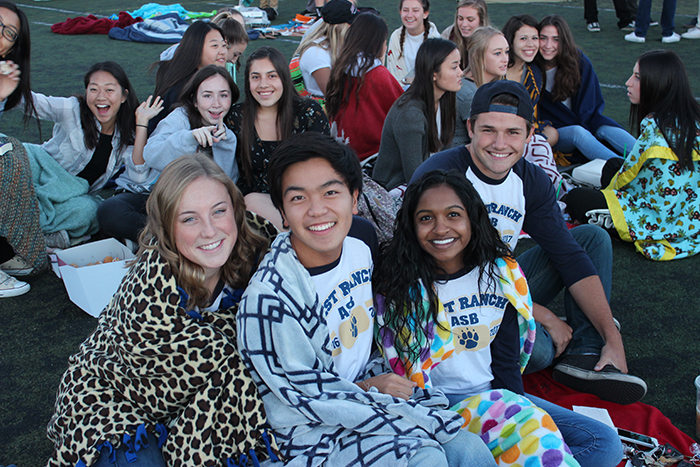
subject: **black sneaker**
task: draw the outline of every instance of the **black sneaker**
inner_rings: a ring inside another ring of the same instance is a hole
[[[600,371],[593,370],[600,357],[596,355],[565,355],[554,368],[553,373],[554,380],[578,391],[593,394],[604,400],[624,405],[633,403],[642,399],[648,390],[646,384],[642,379],[635,376],[623,373],[612,365],[608,364]]]

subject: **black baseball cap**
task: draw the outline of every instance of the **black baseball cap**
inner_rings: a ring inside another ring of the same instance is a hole
[[[473,98],[471,108],[470,117],[483,113],[492,112],[498,112],[509,113],[517,115],[532,123],[534,119],[534,112],[532,102],[529,94],[526,88],[519,82],[504,79],[484,84],[478,88]],[[518,98],[519,103],[517,107],[507,105],[495,104],[491,104],[493,97],[505,93],[510,94]]]
[[[331,0],[323,6],[320,11],[323,21],[329,24],[338,24],[347,23],[352,24],[357,14],[357,10],[354,4],[347,0]]]

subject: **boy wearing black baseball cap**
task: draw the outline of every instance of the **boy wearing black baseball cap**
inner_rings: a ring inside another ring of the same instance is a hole
[[[426,172],[436,169],[455,169],[465,174],[480,194],[487,208],[492,222],[505,242],[515,249],[520,232],[524,229],[538,245],[516,258],[529,281],[537,324],[537,338],[526,372],[533,372],[548,367],[557,358],[554,374],[555,379],[577,390],[595,394],[604,399],[623,404],[635,403],[646,394],[646,384],[642,379],[628,374],[622,338],[614,322],[609,304],[612,275],[612,252],[609,235],[597,226],[581,226],[568,231],[556,201],[554,189],[545,173],[538,167],[522,159],[525,146],[532,136],[533,109],[529,94],[520,83],[502,80],[480,86],[474,97],[467,127],[471,140],[470,144],[438,153],[427,160],[415,171],[412,181],[419,179]],[[567,433],[567,426],[576,431],[584,429],[575,413],[538,399],[535,403],[550,413],[582,466],[615,466],[620,460],[620,446],[608,446],[600,450],[600,457],[590,454],[577,456],[577,445],[569,442],[583,433]],[[563,287],[565,291],[566,323],[545,307]],[[597,423],[589,428],[592,438],[591,444],[602,441],[617,442],[614,432],[606,433],[604,425]]]

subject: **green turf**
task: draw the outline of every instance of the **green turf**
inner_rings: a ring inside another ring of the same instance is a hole
[[[612,307],[622,326],[630,371],[648,381],[649,392],[644,402],[658,406],[683,432],[694,434],[694,379],[699,372],[700,339],[698,335],[700,303],[696,258],[663,263],[652,263],[634,251],[631,245],[614,242],[614,266]],[[33,291],[21,297],[0,300],[0,464],[15,463],[21,467],[42,465],[52,450],[44,430],[52,414],[56,388],[68,358],[94,328],[96,321],[70,302],[61,281],[51,273],[28,279]],[[24,0],[21,5],[31,21],[33,55],[32,88],[43,93],[63,96],[82,91],[82,76],[93,62],[109,59],[119,62],[128,73],[140,99],[144,99],[153,88],[153,78],[147,75],[148,67],[167,46],[113,41],[104,36],[64,36],[51,34],[49,25],[73,17],[87,14],[106,15],[122,10],[134,10],[146,1],[54,0],[42,2]],[[623,40],[624,33],[617,30],[611,2],[599,1],[602,32],[593,34],[586,31],[582,13],[582,0],[559,4],[491,4],[490,11],[493,24],[499,27],[513,14],[529,13],[538,18],[551,13],[560,13],[569,21],[578,43],[590,57],[602,84],[622,86],[630,74],[636,58],[643,51],[661,47],[659,28],[651,28],[647,44],[631,44]],[[700,41],[682,41],[669,47],[678,52],[686,63],[695,95],[700,97],[700,64],[697,60]],[[10,112],[0,119],[0,131],[30,142],[40,142],[35,123],[24,129],[17,113]],[[629,106],[624,89],[604,87],[608,115],[626,126]],[[450,0],[433,0],[431,18],[441,30],[452,21],[454,1]],[[375,6],[387,20],[390,30],[398,28],[397,0],[363,0],[363,4]],[[278,40],[258,40],[250,44],[249,50],[265,45],[274,45],[291,58],[298,38]],[[678,27],[697,13],[695,0],[678,3],[676,20]],[[280,0],[280,18],[290,18],[303,8],[304,0]],[[224,2],[182,1],[182,5],[191,10],[210,11],[222,6]],[[51,132],[51,124],[43,123],[41,136],[48,138]],[[656,1],[653,8],[653,17],[658,19],[661,1]]]

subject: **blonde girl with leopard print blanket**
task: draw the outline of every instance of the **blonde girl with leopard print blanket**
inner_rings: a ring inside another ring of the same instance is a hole
[[[140,251],[112,300],[99,317],[98,327],[73,356],[58,388],[55,413],[48,425],[48,435],[56,448],[47,466],[86,466],[121,465],[178,466],[205,465],[209,466],[246,465],[255,459],[264,465],[277,462],[276,447],[268,431],[261,399],[236,349],[236,312],[239,298],[268,243],[251,225],[256,225],[271,238],[275,229],[263,219],[246,215],[243,197],[234,184],[209,156],[194,154],[181,157],[164,169],[147,203],[148,223],[141,237]]]

